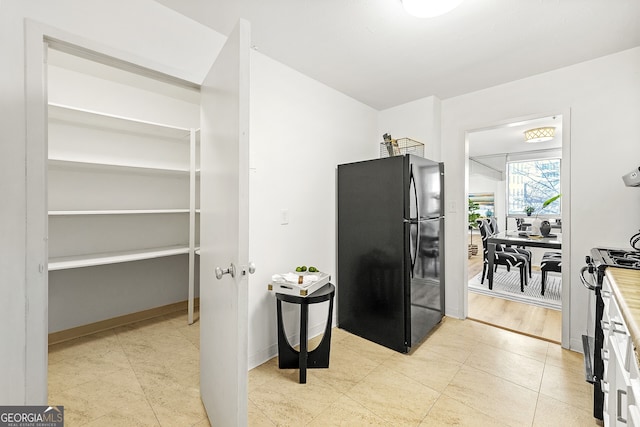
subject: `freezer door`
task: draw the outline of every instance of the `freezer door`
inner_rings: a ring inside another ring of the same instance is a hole
[[[412,259],[409,277],[409,299],[410,323],[407,327],[411,347],[419,343],[443,317],[444,300],[443,277],[443,218],[413,222],[407,222],[405,228],[405,234],[408,240],[408,245]]]
[[[431,219],[443,216],[443,176],[444,175],[443,164],[412,155],[407,155],[405,159],[407,174],[406,183],[409,211],[405,213],[405,218],[411,220]]]

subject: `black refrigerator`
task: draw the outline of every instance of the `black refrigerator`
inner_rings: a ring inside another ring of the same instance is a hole
[[[444,164],[412,155],[404,155],[367,161],[338,165],[337,172],[337,290],[338,326],[349,332],[397,351],[405,353],[421,341],[442,319],[444,310],[444,221],[443,208]]]

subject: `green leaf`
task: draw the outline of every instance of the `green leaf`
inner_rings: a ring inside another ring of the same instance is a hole
[[[561,193],[557,195],[552,197],[543,202],[541,210],[547,207],[550,204],[557,200],[561,197]]]

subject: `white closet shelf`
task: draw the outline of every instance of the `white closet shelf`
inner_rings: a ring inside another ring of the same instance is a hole
[[[88,254],[76,256],[50,258],[48,265],[48,270],[53,271],[103,265],[113,264],[150,259],[165,257],[189,253],[189,247],[185,245],[178,245],[166,247],[142,249],[133,251],[125,251],[94,254]]]
[[[85,109],[54,103],[49,103],[48,113],[50,120],[54,120],[72,123],[80,123],[85,126],[142,134],[150,136],[158,136],[166,138],[178,139],[188,142],[191,129],[153,122]]]
[[[158,214],[189,213],[189,209],[166,209],[128,210],[122,209],[124,210],[63,210],[49,211],[49,216],[61,216],[84,215],[113,215]]]
[[[106,171],[110,170],[114,172],[123,172],[127,171],[132,172],[158,174],[179,174],[188,176],[189,172],[188,169],[175,168],[157,167],[153,166],[131,165],[115,164],[107,163],[61,159],[49,158],[48,163],[49,167],[57,167],[68,168],[70,167],[92,169],[101,169]]]

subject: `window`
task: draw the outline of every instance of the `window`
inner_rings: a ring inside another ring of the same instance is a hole
[[[561,214],[559,201],[552,203],[542,210],[543,203],[550,198],[560,194],[560,159],[544,159],[513,162],[507,163],[507,203],[509,215],[523,215],[527,206],[535,208],[535,214],[549,216],[557,216]]]

